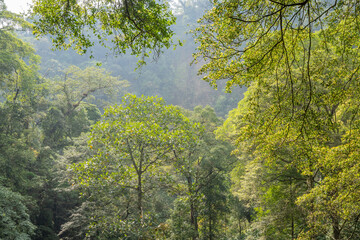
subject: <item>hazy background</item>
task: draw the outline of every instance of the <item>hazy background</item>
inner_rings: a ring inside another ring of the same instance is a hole
[[[11,12],[21,13],[27,11],[29,8],[29,4],[33,1],[29,0],[6,0],[4,1],[8,8],[8,10],[13,11]]]

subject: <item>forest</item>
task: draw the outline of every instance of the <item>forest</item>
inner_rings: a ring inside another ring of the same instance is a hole
[[[29,11],[21,14],[8,11],[4,0],[0,0],[0,240],[81,240],[85,239],[112,240],[162,240],[360,240],[360,4],[357,0],[63,0],[33,0]]]

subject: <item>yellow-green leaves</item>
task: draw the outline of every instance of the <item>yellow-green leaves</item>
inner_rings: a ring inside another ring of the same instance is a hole
[[[247,86],[257,78],[261,78],[265,74],[275,70],[283,74],[287,74],[289,79],[294,69],[301,62],[305,66],[311,57],[313,50],[326,49],[326,46],[318,46],[312,39],[312,35],[316,30],[332,28],[337,36],[332,36],[328,33],[323,33],[324,41],[330,41],[335,37],[342,41],[338,42],[346,49],[355,45],[351,36],[360,32],[350,27],[357,22],[357,13],[358,3],[351,1],[337,1],[333,2],[325,1],[270,1],[266,0],[256,1],[240,1],[226,0],[214,2],[214,7],[207,12],[199,21],[200,25],[194,32],[196,40],[199,44],[194,59],[199,62],[205,61],[199,72],[204,75],[204,79],[216,88],[217,82],[221,80],[227,81],[227,90],[230,91],[232,86],[241,85]],[[309,69],[304,69],[304,77]],[[282,65],[283,70],[279,69],[278,64]],[[299,51],[304,54],[299,55]]]
[[[183,115],[177,107],[166,105],[163,99],[155,97],[137,96],[128,94],[123,97],[120,105],[110,107],[106,109],[101,120],[92,129],[89,147],[94,150],[94,156],[83,163],[73,166],[77,181],[83,188],[85,193],[95,198],[116,198],[110,201],[115,211],[108,213],[105,207],[99,206],[102,210],[98,216],[94,217],[94,225],[103,229],[112,228],[111,232],[115,232],[122,236],[132,236],[136,239],[151,235],[153,221],[151,219],[153,215],[150,211],[151,199],[154,189],[158,190],[162,184],[168,184],[168,173],[164,171],[170,167],[174,158],[174,152],[180,154],[193,146],[197,145],[199,134],[202,130],[199,124],[192,123]],[[100,220],[107,224],[101,226],[96,223]]]
[[[358,49],[359,30],[355,27],[358,18],[350,15],[345,19],[335,21],[317,32],[289,29],[285,31],[274,29],[261,39],[256,40],[256,45],[242,54],[240,60],[248,67],[244,70],[237,68],[238,75],[243,74],[244,80],[250,83],[246,96],[239,104],[238,108],[231,113],[223,128],[218,130],[219,136],[230,139],[238,145],[239,167],[246,166],[242,178],[234,176],[239,193],[250,192],[247,185],[256,188],[257,197],[251,198],[242,193],[249,201],[258,200],[255,204],[260,209],[272,208],[283,201],[268,193],[276,188],[294,194],[286,196],[288,203],[299,205],[304,215],[300,220],[296,218],[302,215],[292,216],[295,220],[301,222],[308,230],[294,236],[303,239],[312,239],[318,236],[330,236],[334,239],[349,238],[359,213],[359,194],[357,189],[358,170],[357,157],[357,143],[359,124],[359,75],[360,55]],[[275,207],[273,212],[261,211],[273,225],[276,221],[277,211]],[[328,229],[337,229],[341,225],[343,230],[332,232]],[[273,43],[280,39],[281,41],[276,47],[272,47]],[[209,61],[209,64],[219,63],[218,59]],[[223,66],[219,66],[218,74],[222,73]],[[294,184],[302,191],[294,191]],[[273,234],[278,234],[282,231],[278,229]],[[293,213],[289,213],[285,218],[290,217]],[[293,229],[300,232],[300,227]],[[254,42],[249,41],[248,47]],[[257,220],[261,221],[262,216]]]

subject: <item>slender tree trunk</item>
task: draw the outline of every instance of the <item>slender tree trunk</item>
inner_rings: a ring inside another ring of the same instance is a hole
[[[138,228],[139,233],[138,240],[143,240],[143,228],[142,230],[143,222],[143,214],[142,197],[142,174],[141,169],[138,173],[138,179],[137,194],[138,192],[137,201],[138,212],[139,230]]]
[[[197,218],[196,209],[193,198],[191,196],[191,224],[193,225],[195,232],[195,233],[193,237],[194,240],[197,239],[198,239],[198,225]]]
[[[241,220],[239,217],[238,219],[239,233],[239,237],[241,237],[242,233]]]
[[[138,213],[140,222],[143,222],[143,216],[142,199],[142,174],[140,171],[138,174],[138,188],[137,186],[138,194]]]
[[[138,166],[137,172],[138,176],[138,203],[139,219],[142,226],[143,223],[143,210],[142,199],[143,195],[142,184],[143,163],[144,161],[144,151],[143,146],[141,146],[139,147],[140,153],[140,160]]]
[[[192,238],[194,240],[198,239],[198,229],[197,216],[196,209],[195,205],[194,194],[192,190],[192,180],[191,176],[188,176],[187,179],[188,184],[188,188],[190,195],[190,216],[191,224],[193,227],[195,232]]]
[[[213,240],[213,236],[212,225],[212,217],[211,204],[209,204],[209,209],[208,207],[209,215],[209,240]]]
[[[294,223],[294,217],[292,214],[291,223],[291,239],[295,239]]]
[[[291,238],[292,240],[295,239],[295,232],[294,215],[294,203],[296,198],[295,195],[293,185],[292,177],[290,176],[289,180],[290,186],[290,199],[292,208],[291,217]]]
[[[335,240],[340,240],[341,238],[341,230],[339,225],[339,221],[337,217],[332,217],[332,222],[333,238]]]

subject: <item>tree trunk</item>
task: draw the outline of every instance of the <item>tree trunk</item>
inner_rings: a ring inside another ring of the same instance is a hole
[[[292,235],[291,239],[295,239],[294,223],[294,217],[292,214],[291,223],[291,237]]]
[[[212,221],[212,216],[211,205],[210,203],[208,208],[209,214],[209,240],[213,240],[213,236]]]
[[[139,240],[143,240],[143,230],[142,228],[144,220],[143,219],[143,215],[142,198],[142,174],[141,169],[138,173],[138,183],[137,190],[138,194],[137,198],[138,216],[139,225],[138,228],[139,233],[140,233],[137,239]]]
[[[239,233],[239,237],[241,238],[242,233],[241,220],[239,217],[238,219]]]
[[[138,211],[139,219],[142,224],[143,220],[143,216],[142,199],[142,176],[141,172],[139,173],[138,174],[138,185],[137,189],[138,193]]]
[[[333,238],[335,240],[340,240],[341,238],[341,230],[339,226],[339,223],[338,218],[334,217],[332,217],[332,222]]]
[[[192,238],[194,240],[198,239],[198,231],[197,214],[195,205],[194,194],[192,190],[192,180],[191,176],[188,176],[187,179],[188,184],[188,188],[190,195],[190,216],[191,224],[193,227],[195,232]]]

